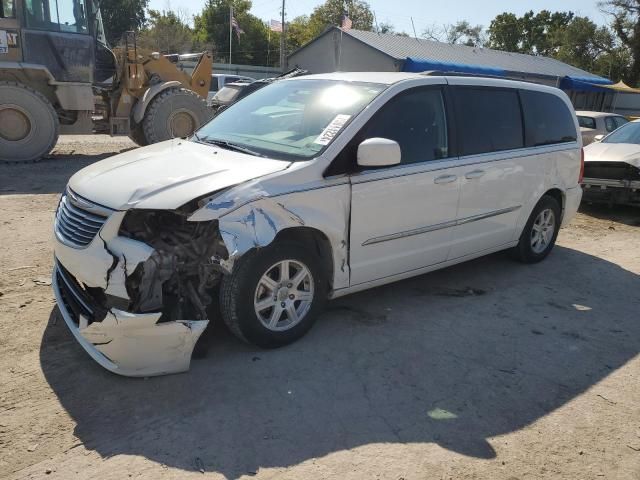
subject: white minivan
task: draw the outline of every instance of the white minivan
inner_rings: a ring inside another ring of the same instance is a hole
[[[399,73],[335,73],[294,78],[274,83],[235,103],[187,139],[176,139],[120,154],[84,168],[71,178],[56,213],[53,287],[60,311],[77,340],[98,363],[116,373],[133,377],[187,371],[195,343],[210,322],[223,320],[241,340],[266,348],[283,346],[303,336],[311,327],[326,300],[438,269],[497,251],[510,249],[516,258],[529,263],[543,260],[553,247],[559,228],[573,218],[581,199],[582,152],[578,124],[567,96],[557,88],[496,79]]]

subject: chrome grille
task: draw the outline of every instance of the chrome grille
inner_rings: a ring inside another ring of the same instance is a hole
[[[63,243],[76,248],[87,246],[93,239],[106,221],[111,210],[93,203],[79,196],[67,188],[61,199],[56,213],[55,226],[55,230],[58,237]]]

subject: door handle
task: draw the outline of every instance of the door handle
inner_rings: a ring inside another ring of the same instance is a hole
[[[473,170],[473,171],[466,173],[465,176],[466,179],[474,179],[482,177],[485,173],[485,171],[483,170]]]
[[[451,183],[457,180],[457,176],[455,175],[443,175],[434,179],[434,183],[437,184],[444,184]]]

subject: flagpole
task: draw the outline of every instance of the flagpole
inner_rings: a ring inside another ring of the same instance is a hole
[[[234,6],[230,5],[230,9],[229,30],[229,65],[231,65],[232,61],[232,31],[233,11],[233,7]]]
[[[285,66],[285,35],[286,35],[285,30],[285,0],[282,0],[281,24],[280,50],[280,67],[283,73],[284,72]]]

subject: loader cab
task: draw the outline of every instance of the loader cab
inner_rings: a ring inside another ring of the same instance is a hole
[[[103,81],[104,75],[112,76],[115,71],[115,58],[106,44],[99,9],[92,0],[0,0],[0,61],[17,61],[45,67],[57,82],[91,83]]]

